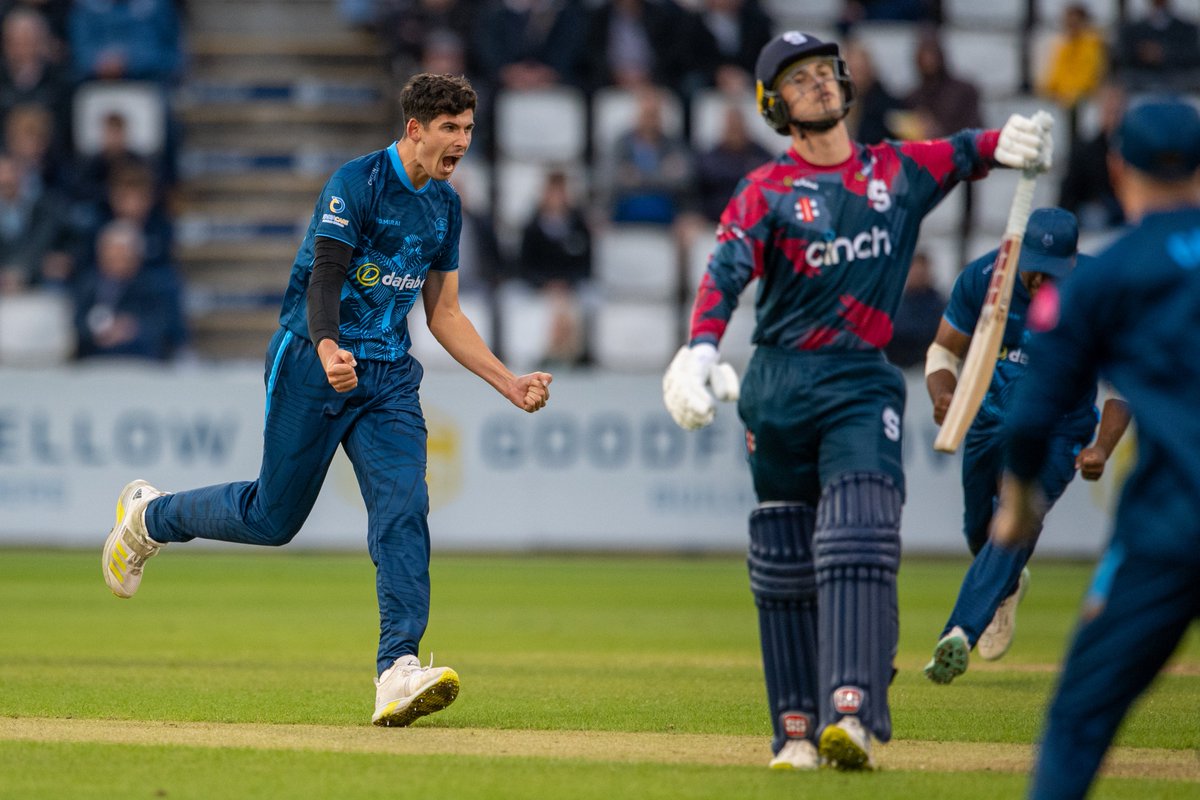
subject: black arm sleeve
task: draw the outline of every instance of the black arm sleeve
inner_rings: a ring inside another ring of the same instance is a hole
[[[314,249],[315,253],[313,269],[307,291],[307,319],[310,338],[314,346],[326,338],[338,342],[340,299],[341,289],[346,277],[353,250],[348,244],[328,237],[316,237]]]

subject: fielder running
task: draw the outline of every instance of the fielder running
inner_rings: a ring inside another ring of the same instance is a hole
[[[792,30],[765,45],[756,64],[758,105],[769,126],[791,139],[789,151],[744,177],[721,217],[715,249],[695,299],[689,342],[675,355],[663,379],[665,403],[675,421],[687,430],[702,427],[714,418],[712,388],[721,400],[739,397],[736,375],[718,359],[718,346],[744,286],[759,278],[753,355],[740,390],[738,412],[745,425],[749,463],[759,504],[749,518],[749,578],[758,611],[767,696],[774,733],[772,767],[810,769],[824,761],[844,770],[873,768],[872,739],[887,741],[892,733],[887,695],[898,634],[896,579],[900,554],[899,526],[904,489],[900,441],[906,386],[901,372],[886,361],[881,349],[888,342],[922,218],[961,181],[983,178],[997,163],[1017,169],[1049,164],[1051,145],[1048,115],[1012,116],[1001,131],[966,130],[942,140],[865,146],[851,141],[844,120],[854,98],[854,87],[837,45]]]
[[[1000,546],[1019,546],[1035,535],[1043,504],[1036,480],[1049,456],[1048,440],[1062,414],[1101,376],[1124,396],[1138,425],[1137,462],[1123,489],[1110,541],[1097,567],[1044,725],[1030,792],[1032,799],[1072,800],[1085,797],[1118,726],[1134,700],[1147,688],[1200,613],[1200,352],[1195,345],[1200,334],[1200,115],[1189,103],[1162,100],[1132,106],[1115,131],[1109,166],[1118,198],[1134,227],[1063,283],[1056,325],[1033,341],[1028,370],[1010,407],[1008,465],[992,535]]]
[[[374,724],[401,727],[454,701],[460,680],[450,667],[422,668],[416,656],[429,614],[429,551],[426,430],[418,394],[423,368],[411,354],[406,315],[420,295],[434,337],[457,360],[519,408],[532,413],[546,405],[551,375],[541,372],[515,377],[488,348],[459,307],[457,270],[462,206],[448,181],[469,147],[474,127],[475,92],[464,79],[420,73],[406,84],[399,98],[406,125],[398,142],[341,166],[324,187],[293,266],[280,317],[281,326],[270,342],[265,363],[266,403],[263,458],[259,478],[166,495],[140,479],[129,483],[119,495],[116,523],[104,547],[101,571],[114,594],[128,599],[138,590],[145,562],[169,543],[201,538],[271,546],[285,545],[299,532],[316,499],[336,449],[341,445],[353,465],[368,511],[367,545],[376,569],[380,622]]]
[[[972,647],[986,660],[1000,659],[1010,647],[1015,630],[1017,606],[1028,588],[1029,576],[1026,566],[1037,538],[1018,549],[999,548],[987,539],[1003,469],[1004,438],[1002,434],[1005,407],[1025,369],[1032,330],[1026,325],[1032,308],[1053,297],[1055,285],[1088,257],[1077,254],[1078,229],[1074,214],[1059,208],[1041,208],[1031,213],[1018,257],[1019,280],[1015,282],[1001,349],[987,393],[963,443],[962,478],[964,505],[964,536],[974,559],[963,580],[957,600],[924,673],[935,683],[948,683],[966,671]],[[1039,485],[1050,506],[1062,495],[1078,469],[1086,480],[1097,480],[1130,419],[1123,401],[1111,399],[1105,402],[1096,438],[1095,386],[1083,394],[1056,426],[1049,441],[1047,462],[1039,475]],[[942,424],[957,386],[958,374],[987,293],[997,251],[993,251],[968,264],[958,276],[926,361],[926,384],[932,402],[934,422]]]

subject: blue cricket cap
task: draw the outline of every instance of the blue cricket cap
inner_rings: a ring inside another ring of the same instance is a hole
[[[1170,98],[1155,98],[1136,103],[1126,111],[1115,133],[1113,145],[1123,160],[1139,171],[1164,181],[1177,181],[1191,178],[1200,166],[1200,114],[1190,103]]]
[[[1075,215],[1061,208],[1049,207],[1034,210],[1030,215],[1022,243],[1018,264],[1019,272],[1039,272],[1056,279],[1064,278],[1075,266],[1078,241],[1078,227]]]

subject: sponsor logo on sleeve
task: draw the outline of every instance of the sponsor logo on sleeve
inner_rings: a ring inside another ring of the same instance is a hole
[[[328,213],[324,213],[322,217],[322,223],[328,223],[343,228],[349,226],[349,220],[341,215],[345,210],[346,205],[344,200],[338,196],[332,196],[328,204]]]

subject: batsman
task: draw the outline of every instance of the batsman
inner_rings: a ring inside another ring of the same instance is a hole
[[[897,577],[900,555],[900,522],[905,486],[900,454],[906,381],[884,356],[922,220],[959,182],[984,178],[995,165],[1027,170],[1048,167],[1052,145],[1048,115],[1012,116],[1001,130],[965,130],[941,140],[863,145],[851,140],[844,122],[856,90],[837,44],[790,30],[765,45],[756,63],[757,106],[768,125],[789,139],[789,150],[743,177],[720,218],[716,244],[695,299],[688,343],[676,353],[663,379],[665,405],[677,424],[691,431],[714,419],[714,399],[737,400],[758,504],[749,517],[749,578],[758,613],[766,691],[773,731],[771,768],[815,769],[823,763],[846,771],[874,768],[873,743],[892,737],[888,695],[898,637]],[[755,348],[742,384],[718,356],[720,343],[744,287],[757,278]]]

